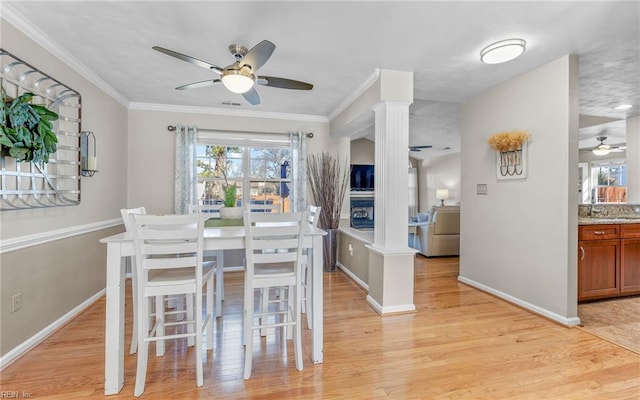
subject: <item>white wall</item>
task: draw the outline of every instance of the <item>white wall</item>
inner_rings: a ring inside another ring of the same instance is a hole
[[[640,203],[640,116],[626,120],[627,149],[626,153],[627,171],[628,184],[627,185],[627,201],[630,203]]]
[[[436,189],[449,189],[449,199],[445,200],[445,205],[456,205],[460,200],[460,167],[460,153],[457,153],[426,160],[421,160],[418,167],[419,212],[425,212],[435,205],[440,205],[441,201],[436,199]]]
[[[576,264],[577,230],[577,123],[578,119],[577,86],[578,73],[576,57],[566,56],[477,95],[465,102],[462,109],[461,196],[461,234],[460,279],[508,299],[563,323],[575,323],[577,318]],[[496,181],[496,155],[485,142],[491,134],[514,129],[521,129],[530,132],[528,177],[523,180]],[[476,186],[479,182],[488,185],[488,195],[476,195]]]

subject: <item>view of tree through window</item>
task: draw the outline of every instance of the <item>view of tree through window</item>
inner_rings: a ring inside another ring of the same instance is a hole
[[[595,191],[595,202],[626,202],[627,182],[627,170],[625,162],[605,162],[607,163],[592,164],[592,171],[593,181],[596,182]]]
[[[279,212],[290,211],[290,195],[291,183],[290,174],[291,166],[290,148],[249,147],[231,146],[197,145],[198,199],[205,204],[224,204],[224,187],[235,184],[237,188],[236,197],[236,205],[240,206],[246,203],[273,205]]]

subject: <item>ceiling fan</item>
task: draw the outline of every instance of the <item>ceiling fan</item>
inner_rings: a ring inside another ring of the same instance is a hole
[[[423,149],[430,149],[434,147],[431,145],[419,145],[417,146],[409,146],[409,151],[415,152],[419,152]],[[439,148],[439,150],[449,150],[452,148],[448,146],[445,147]]]
[[[430,145],[419,145],[417,146],[409,146],[409,151],[415,152],[419,152],[423,149],[428,149],[434,147]]]
[[[311,90],[314,86],[308,83],[284,78],[256,75],[256,71],[265,64],[274,51],[276,46],[268,40],[264,40],[249,50],[244,46],[237,44],[230,45],[229,50],[235,58],[235,62],[223,68],[217,66],[205,61],[158,46],[153,46],[152,49],[203,68],[211,70],[220,75],[220,79],[212,79],[188,84],[175,88],[179,90],[199,88],[221,83],[230,91],[240,94],[252,105],[260,104],[260,98],[255,88],[255,84],[285,89],[306,90]]]
[[[600,143],[591,150],[592,153],[599,156],[606,155],[613,151],[614,152],[620,152],[626,149],[626,146],[613,146],[603,143],[608,138],[605,136],[600,136],[596,138]]]

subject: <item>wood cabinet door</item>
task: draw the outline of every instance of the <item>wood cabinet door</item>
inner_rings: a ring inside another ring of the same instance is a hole
[[[620,293],[620,278],[619,274],[620,258],[620,240],[597,240],[593,241],[578,241],[578,300],[585,300],[606,297]]]
[[[636,292],[640,293],[640,239],[623,239],[621,242],[620,262],[621,280],[621,293],[631,293]]]

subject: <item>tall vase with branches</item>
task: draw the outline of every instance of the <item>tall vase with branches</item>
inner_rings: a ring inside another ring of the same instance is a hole
[[[307,160],[308,177],[312,194],[315,204],[321,208],[318,226],[328,232],[324,242],[324,265],[325,271],[336,271],[337,234],[342,206],[349,184],[349,170],[346,162],[342,165],[330,153],[311,154]]]

